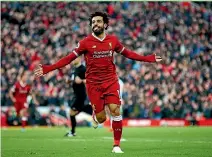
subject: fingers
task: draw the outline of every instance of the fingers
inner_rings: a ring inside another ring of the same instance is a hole
[[[156,59],[156,62],[161,62],[163,60],[161,59]]]
[[[162,57],[161,56],[157,56],[155,53],[155,58],[157,63],[158,62],[162,61]]]
[[[35,78],[37,78],[43,76],[43,74],[41,73],[35,73],[34,76],[35,74]]]
[[[159,56],[156,56],[156,59],[163,59]]]
[[[34,70],[34,73],[38,73],[43,71],[42,68],[38,68]]]
[[[44,75],[43,74],[42,72],[38,72],[34,74],[36,78]]]
[[[34,74],[36,78],[42,76],[43,76],[43,72],[42,65],[40,63],[37,68],[34,70]]]

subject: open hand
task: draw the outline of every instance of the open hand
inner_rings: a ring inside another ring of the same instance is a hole
[[[155,58],[156,62],[161,62],[162,60],[161,56],[157,56],[155,53]]]
[[[45,75],[43,73],[43,69],[41,64],[40,64],[35,68],[34,73],[35,77],[39,77]]]

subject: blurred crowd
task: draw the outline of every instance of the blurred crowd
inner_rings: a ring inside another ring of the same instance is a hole
[[[110,25],[108,29],[108,33],[117,35],[122,43],[128,48],[142,55],[154,53],[162,56],[163,60],[162,64],[154,64],[134,61],[117,54],[115,57],[117,68],[117,72],[120,78],[124,82],[123,101],[123,116],[133,118],[152,118],[156,119],[167,118],[180,118],[193,119],[212,118],[212,42],[212,7],[210,2],[201,3],[177,2],[83,2],[1,2],[1,9],[1,103],[4,107],[13,105],[8,96],[8,91],[17,79],[18,74],[25,69],[32,71],[39,63],[44,64],[52,64],[62,57],[68,54],[76,46],[77,42],[83,38],[91,32],[88,19],[91,12],[98,10],[107,12],[110,17]],[[54,105],[58,106],[63,105],[67,106],[72,102],[73,92],[70,84],[66,83],[65,79],[71,76],[72,70],[71,65],[67,65],[65,68],[49,73],[44,78],[34,79],[32,74],[30,80],[32,83],[41,106],[45,106]]]

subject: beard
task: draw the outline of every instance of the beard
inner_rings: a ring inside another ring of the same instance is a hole
[[[97,26],[92,28],[93,33],[97,36],[103,33],[104,32],[104,28],[103,27],[99,27]],[[97,27],[99,28],[95,30],[96,27]]]

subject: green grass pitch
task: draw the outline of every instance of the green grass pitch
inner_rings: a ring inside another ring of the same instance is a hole
[[[112,157],[116,156],[129,157],[212,157],[212,127],[174,127],[134,128],[124,128],[123,133],[123,140],[121,146],[125,154],[115,154],[111,153],[113,141],[112,137],[112,133],[105,128],[94,129],[81,127],[83,128],[77,128],[77,136],[69,138],[63,136],[66,132],[67,129],[63,128],[28,128],[25,132],[21,132],[20,128],[1,130],[1,153],[2,157]]]

